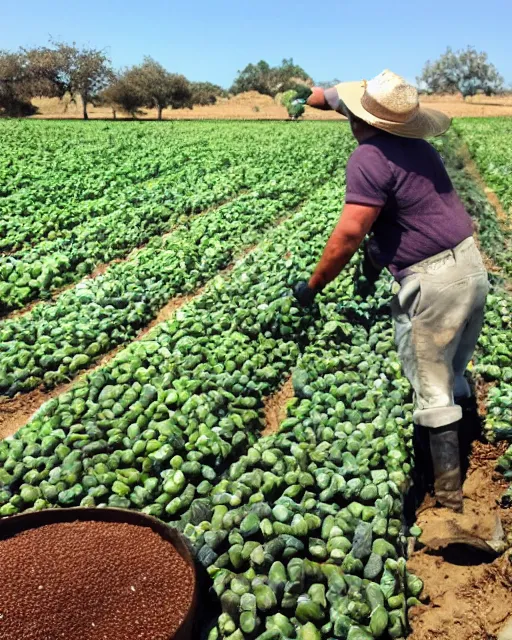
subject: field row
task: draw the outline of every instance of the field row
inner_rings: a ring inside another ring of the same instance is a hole
[[[48,297],[51,291],[78,280],[93,270],[96,265],[126,256],[132,249],[169,230],[192,215],[224,201],[245,190],[256,191],[274,179],[292,192],[298,184],[307,186],[322,171],[327,173],[341,163],[351,142],[343,130],[334,135],[324,127],[315,127],[299,137],[296,130],[247,127],[247,133],[221,128],[210,141],[209,130],[199,126],[202,136],[195,133],[197,149],[190,148],[187,138],[188,132],[196,128],[184,128],[184,136],[173,128],[165,130],[171,141],[170,149],[166,149],[166,136],[157,136],[160,147],[157,157],[160,164],[158,175],[150,180],[141,179],[135,166],[132,172],[128,163],[126,170],[136,182],[131,188],[123,182],[116,186],[115,193],[107,190],[97,198],[76,203],[65,187],[74,180],[72,172],[63,186],[56,183],[55,188],[63,192],[61,203],[50,200],[33,210],[25,203],[21,203],[21,212],[16,214],[8,197],[0,199],[0,219],[4,219],[3,249],[21,249],[0,259],[0,312],[22,307],[34,299]],[[135,165],[138,154],[144,155],[146,137],[138,145],[132,144]],[[104,124],[97,131],[100,138],[111,134],[112,124],[104,131]],[[66,160],[66,155],[55,158],[57,163]],[[150,145],[148,153],[153,157],[156,152]],[[48,179],[53,182],[54,178],[51,172]]]
[[[224,611],[218,633],[229,636],[241,624],[241,634],[287,623],[302,633],[352,626],[352,635],[368,624],[404,634],[407,582],[404,566],[399,563],[401,496],[409,469],[400,429],[410,430],[411,406],[403,403],[409,391],[394,353],[389,320],[373,323],[388,296],[389,282],[382,282],[378,300],[363,302],[353,296],[352,270],[327,290],[313,316],[296,309],[288,286],[310,269],[339,212],[342,187],[332,182],[321,193],[324,216],[318,217],[318,198],[298,211],[228,275],[216,278],[203,295],[181,309],[174,319],[122,352],[106,367],[46,405],[29,424],[1,446],[4,515],[30,507],[106,504],[138,508],[180,524],[201,549],[200,556],[215,576],[220,569],[226,589],[221,598]],[[274,390],[297,362],[301,351],[306,354],[294,377],[298,400],[280,435],[256,442],[261,423],[262,399]],[[288,617],[268,583],[285,566],[298,583],[288,589]],[[235,572],[242,569],[236,577],[248,603],[247,615],[234,616],[230,600]],[[302,590],[322,591],[322,585],[340,606],[316,603],[306,607],[298,598]],[[321,577],[316,562],[331,556],[333,573]],[[344,316],[339,304],[359,315],[360,324]],[[383,599],[378,614],[371,617],[373,598]],[[374,586],[362,578],[364,566]],[[221,590],[218,576],[214,588]]]

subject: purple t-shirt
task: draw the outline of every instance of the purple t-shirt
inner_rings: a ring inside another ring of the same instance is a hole
[[[433,256],[445,250],[453,248],[473,233],[472,221],[454,189],[441,158],[433,146],[424,140],[405,138],[382,132],[359,145],[349,158],[346,171],[346,202],[350,203],[383,207],[372,228],[373,235],[370,245],[370,253],[377,264],[388,267],[397,280],[404,277],[406,267]]]

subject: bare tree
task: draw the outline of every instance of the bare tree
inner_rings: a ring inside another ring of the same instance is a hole
[[[487,52],[477,52],[475,48],[469,46],[464,50],[455,52],[450,48],[435,62],[427,61],[420,76],[417,80],[420,88],[428,93],[461,93],[464,98],[481,93],[491,95],[501,92],[503,88],[503,78],[498,72],[495,66],[488,61]]]

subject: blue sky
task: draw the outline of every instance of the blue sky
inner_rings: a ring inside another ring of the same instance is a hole
[[[456,49],[469,44],[488,52],[490,60],[496,65],[508,84],[512,84],[512,47],[511,43],[512,5],[511,0],[348,0],[287,0],[200,0],[188,1],[141,0],[65,0],[9,2],[0,2],[0,48],[9,49],[46,43],[50,37],[108,49],[115,68],[138,63],[144,55],[150,55],[172,71],[183,73],[192,80],[208,80],[228,87],[239,69],[262,58],[277,65],[283,57],[292,57],[317,81],[330,79],[351,80],[375,75],[386,66],[412,80],[418,75],[425,61],[437,57],[449,45]]]

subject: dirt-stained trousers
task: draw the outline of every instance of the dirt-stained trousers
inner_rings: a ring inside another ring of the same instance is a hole
[[[470,388],[464,373],[473,353],[482,327],[485,302],[489,287],[487,274],[479,251],[472,238],[468,238],[451,250],[445,251],[408,268],[408,275],[401,281],[399,290],[392,301],[392,310],[395,326],[395,340],[404,371],[414,390],[415,404],[414,419],[417,424],[432,428],[437,428],[459,421],[462,416],[462,408],[455,404],[455,398],[470,397]]]

